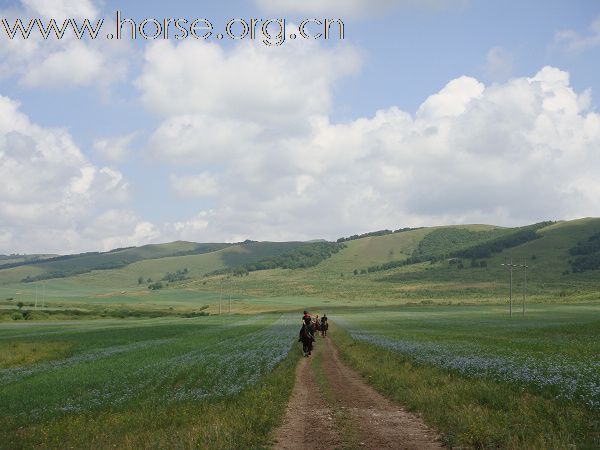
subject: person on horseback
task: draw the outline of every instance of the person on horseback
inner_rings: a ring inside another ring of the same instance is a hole
[[[302,320],[304,324],[310,324],[312,320],[312,319],[309,313],[305,310],[303,313],[303,317]]]
[[[318,336],[318,332],[320,331],[320,326],[321,322],[320,321],[318,313],[315,317],[315,318],[313,321],[313,334],[317,334]]]
[[[302,342],[303,346],[303,355],[306,357],[311,355],[314,340],[314,336],[311,329],[311,322],[309,317],[308,322],[304,322],[300,330],[298,342]]]
[[[324,314],[321,319],[320,325],[320,329],[322,337],[326,337],[327,332],[328,328],[328,320],[326,314]]]

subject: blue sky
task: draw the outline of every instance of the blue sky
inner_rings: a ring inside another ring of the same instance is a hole
[[[71,252],[182,239],[198,241],[273,240],[327,238],[384,228],[475,222],[516,225],[542,220],[600,215],[599,113],[600,5],[595,1],[520,1],[430,0],[426,2],[378,0],[318,1],[267,0],[220,2],[142,2],[21,0],[0,5],[0,19],[105,18],[108,31],[116,9],[139,23],[143,18],[208,18],[219,29],[231,18],[286,18],[290,27],[306,18],[340,17],[347,24],[345,41],[289,41],[277,48],[247,41],[174,41],[44,40],[12,41],[0,33],[0,169],[4,187],[0,191],[0,252]]]

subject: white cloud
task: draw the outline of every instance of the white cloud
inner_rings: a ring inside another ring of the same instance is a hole
[[[94,140],[94,149],[100,154],[102,158],[112,163],[118,163],[126,161],[131,153],[130,145],[137,135],[135,132],[126,135],[109,137]]]
[[[417,116],[424,119],[433,120],[448,117],[457,117],[464,113],[469,104],[480,96],[484,92],[485,86],[473,78],[463,76],[449,82],[441,91],[429,97],[419,108],[417,112]]]
[[[60,251],[98,248],[100,242],[97,236],[87,239],[81,230],[106,209],[124,202],[128,197],[128,186],[121,173],[111,168],[94,166],[85,157],[73,141],[69,133],[64,129],[44,128],[32,123],[27,116],[20,112],[18,103],[6,97],[0,96],[0,201],[0,233],[4,247],[0,251]]]
[[[190,197],[195,198],[212,197],[218,194],[219,190],[218,178],[208,172],[204,172],[197,175],[191,176],[178,176],[172,175],[170,180],[173,189],[180,197]]]
[[[590,25],[588,33],[583,34],[574,30],[562,30],[555,33],[555,44],[565,49],[570,52],[577,52],[584,51],[588,49],[600,46],[600,15]]]
[[[91,20],[95,19],[99,12],[94,2],[87,0],[21,0],[23,7],[31,14],[35,17],[39,17],[61,21],[67,18],[87,19]]]
[[[3,36],[0,48],[0,77],[16,77],[22,85],[29,88],[50,87],[92,86],[105,91],[108,86],[125,79],[134,50],[132,44],[128,40],[115,41],[107,40],[102,32],[95,41],[86,36],[83,40],[77,39],[69,27],[61,40],[53,36],[46,40],[41,37],[37,25],[34,25],[28,39],[22,39],[18,32],[13,40]],[[70,18],[77,19],[81,27],[83,19],[89,19],[95,27],[96,21],[104,18],[94,2],[88,1],[60,0],[23,0],[20,8],[0,9],[0,17],[4,18],[12,25],[18,19],[22,19],[26,28],[30,19],[39,19],[46,25],[50,19],[55,19],[60,28],[64,19]],[[113,18],[105,18],[102,30],[113,29]]]
[[[225,117],[219,118],[204,114],[184,114],[175,116],[164,121],[152,135],[150,139],[150,148],[155,156],[168,160],[174,163],[183,162],[187,165],[191,162],[209,164],[217,162],[227,158],[234,158],[236,154],[247,151],[256,141],[261,131],[261,126],[251,121],[244,121],[234,118]]]
[[[467,3],[467,0],[306,0],[302,1],[292,0],[256,0],[259,7],[269,12],[282,14],[291,13],[319,15],[334,14],[341,18],[352,16],[369,15],[386,11],[393,9],[406,8],[424,8],[443,9],[452,6],[461,6]]]
[[[245,144],[246,154],[221,158],[218,150],[209,160],[220,165],[220,186],[213,208],[200,216],[200,225],[194,220],[179,222],[178,231],[186,236],[212,240],[240,238],[271,239],[333,238],[342,234],[390,227],[427,225],[445,223],[485,222],[510,225],[548,219],[600,215],[600,186],[596,180],[600,169],[600,115],[589,110],[590,92],[576,93],[570,85],[569,73],[546,66],[531,78],[522,77],[488,86],[470,77],[458,77],[425,100],[414,116],[395,107],[379,111],[374,116],[343,123],[331,123],[326,109],[309,117],[305,132],[270,136],[263,130]],[[211,140],[209,127],[204,130],[204,139]]]
[[[161,235],[160,230],[153,224],[140,218],[135,212],[125,209],[111,209],[101,214],[80,231],[82,236],[91,242],[96,242],[99,250],[107,251],[112,249],[138,245],[143,245],[147,243],[157,241]]]
[[[149,45],[145,54],[145,67],[136,84],[141,91],[143,104],[150,110],[159,115],[168,117],[193,114],[203,116],[201,120],[234,120],[248,122],[271,128],[275,134],[280,127],[301,129],[312,115],[329,112],[332,105],[332,87],[338,79],[357,72],[361,59],[357,51],[348,46],[325,50],[310,42],[288,45],[283,48],[271,48],[266,52],[263,45],[246,42],[227,50],[218,45],[202,41],[188,40],[178,44],[161,41]]]

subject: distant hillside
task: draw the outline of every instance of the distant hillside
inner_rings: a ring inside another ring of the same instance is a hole
[[[460,250],[447,252],[448,259],[434,259],[411,269],[409,267],[386,271],[376,274],[380,280],[399,283],[424,282],[466,282],[477,283],[497,281],[506,278],[506,269],[502,264],[512,261],[516,264],[527,264],[530,282],[541,290],[556,286],[565,286],[560,288],[563,292],[576,291],[580,282],[587,286],[594,283],[600,290],[600,265],[593,265],[593,258],[598,254],[595,245],[596,236],[600,233],[600,219],[587,218],[570,221],[564,221],[539,227],[532,226],[505,230],[500,236],[465,247]],[[590,254],[580,254],[586,252]]]
[[[236,289],[245,295],[268,296],[311,295],[326,298],[396,298],[500,298],[506,294],[507,268],[501,264],[512,261],[528,265],[528,280],[532,295],[558,297],[570,295],[588,296],[600,291],[600,266],[596,264],[599,253],[600,219],[590,218],[510,228],[487,225],[459,225],[367,233],[361,237],[346,238],[343,243],[321,242],[246,242],[235,244],[203,244],[183,242],[117,250],[105,253],[74,255],[0,269],[0,293],[7,298],[17,295],[35,295],[36,286],[20,281],[53,278],[44,285],[56,296],[62,298],[95,298],[100,295],[119,293],[141,299],[149,295],[148,286],[153,282],[167,280],[159,293],[153,291],[152,296],[192,298],[201,291],[215,292],[224,274],[250,275],[235,278]],[[522,284],[523,274],[517,268],[515,281]],[[177,278],[172,274],[185,274]]]
[[[53,254],[13,254],[9,255],[0,255],[0,268],[4,267],[2,266],[33,263],[37,261],[44,260],[58,256]]]
[[[227,247],[232,244],[216,243],[203,244],[179,241],[166,244],[154,244],[136,247],[117,249],[106,252],[93,252],[44,258],[29,258],[25,257],[20,259],[0,261],[0,279],[2,279],[2,272],[10,269],[21,268],[21,273],[28,273],[20,281],[29,282],[54,278],[62,278],[97,270],[104,270],[121,268],[138,261],[175,256],[182,256],[207,253],[219,250]],[[27,268],[35,268],[33,272],[28,272]]]
[[[528,297],[541,302],[570,300],[597,301],[600,297],[600,268],[594,269],[577,265],[578,258],[597,255],[597,235],[600,231],[600,219],[591,218],[553,223],[548,222],[523,227],[507,228],[488,225],[463,225],[425,228],[397,233],[378,233],[345,241],[346,247],[312,267],[290,270],[275,269],[252,272],[249,276],[236,279],[234,283],[238,292],[256,297],[295,296],[361,301],[369,299],[378,301],[419,302],[423,301],[452,302],[504,301],[508,299],[508,284],[509,272],[506,263],[527,264],[527,277]],[[219,280],[209,278],[188,283],[195,290],[211,292],[218,288]],[[520,298],[524,289],[524,271],[522,267],[513,269],[514,295]]]
[[[345,247],[344,243],[320,242],[308,242],[285,251],[279,254],[273,254],[269,257],[239,265],[230,265],[226,268],[214,271],[207,275],[229,274],[240,275],[246,275],[251,272],[280,268],[285,269],[297,269],[313,267],[337,253]]]
[[[177,242],[116,250],[102,253],[89,253],[62,256],[43,261],[37,261],[32,264],[12,264],[0,268],[0,284],[23,282],[30,282],[53,279],[78,279],[98,285],[115,283],[119,285],[137,280],[139,277],[159,279],[168,273],[187,268],[191,276],[200,276],[215,270],[237,267],[274,257],[306,244],[302,242],[261,242],[248,241],[238,244],[202,244],[187,242]]]

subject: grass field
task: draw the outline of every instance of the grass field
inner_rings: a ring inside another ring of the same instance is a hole
[[[421,307],[348,311],[335,318],[345,331],[335,330],[333,336],[341,345],[344,357],[386,395],[423,414],[427,422],[441,430],[447,443],[453,446],[515,448],[597,448],[600,444],[600,344],[597,338],[600,333],[600,304],[581,305],[535,305],[528,310],[526,316],[509,319],[505,308],[488,307]]]
[[[124,252],[136,260],[126,266],[27,283],[19,282],[23,277],[44,274],[46,263],[0,269],[0,448],[127,447],[267,448],[272,431],[280,421],[293,381],[292,373],[300,352],[293,352],[299,310],[328,314],[334,326],[332,335],[344,358],[382,393],[417,412],[453,446],[475,448],[600,448],[600,305],[599,270],[573,273],[570,250],[600,231],[600,219],[583,219],[541,227],[534,239],[472,261],[447,257],[449,253],[508,235],[515,230],[484,225],[425,228],[346,241],[341,250],[312,268],[260,270],[241,276],[208,273],[272,257],[298,247],[301,243],[270,243],[218,244],[205,254],[193,243],[176,243],[85,257],[89,267]],[[508,275],[502,264],[511,261],[528,265],[527,312],[520,316],[525,273],[514,271],[514,318],[508,319]],[[368,272],[364,269],[421,255],[447,255],[430,261]],[[186,267],[186,279],[166,283],[162,289],[150,290],[147,284]]]
[[[1,448],[54,448],[59,442],[61,447],[102,447],[115,446],[122,448],[191,446],[218,448],[246,448],[266,444],[272,428],[279,420],[293,381],[291,374],[297,353],[288,354],[298,328],[288,316],[274,315],[211,317],[195,319],[162,319],[125,321],[105,320],[64,323],[34,323],[21,326],[0,326],[0,443]],[[17,360],[12,356],[17,352],[25,357]]]
[[[280,422],[293,382],[293,369],[301,352],[294,350],[298,315],[266,312],[258,314],[212,316],[189,319],[170,317],[151,319],[112,319],[37,322],[27,321],[0,324],[0,448],[108,447],[129,448],[149,447],[267,448],[274,428]],[[505,306],[432,306],[360,307],[355,303],[332,305],[324,300],[290,297],[262,300],[263,309],[299,310],[306,306],[316,313],[327,312],[333,325],[331,336],[347,362],[361,372],[378,391],[421,414],[428,424],[441,431],[444,441],[451,446],[482,448],[592,448],[600,445],[600,345],[597,338],[600,331],[600,306],[595,303],[567,305],[529,305],[525,317],[509,318]]]

